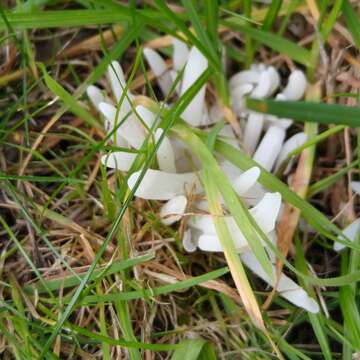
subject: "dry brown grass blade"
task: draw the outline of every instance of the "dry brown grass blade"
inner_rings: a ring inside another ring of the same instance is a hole
[[[238,304],[242,305],[242,302],[238,293],[224,282],[220,280],[210,280],[199,284],[199,286],[219,292],[224,294],[236,301]],[[166,266],[153,261],[145,263],[145,266],[154,270],[158,273],[160,272],[167,275],[172,277],[178,281],[182,281],[191,279],[192,277],[184,274],[180,271],[176,271]]]
[[[89,231],[84,228],[71,219],[57,213],[49,209],[46,209],[38,205],[37,207],[43,216],[61,225],[66,228],[71,230],[77,233],[78,235],[83,237],[82,240],[86,239],[95,249],[100,248],[105,240],[102,236]],[[117,247],[110,243],[107,247],[106,252],[107,254],[112,255]]]
[[[103,41],[105,46],[110,46],[117,41],[117,37],[119,37],[123,34],[124,28],[119,25],[115,25],[110,28],[102,33],[103,34],[98,34],[90,37],[64,50],[58,54],[58,57],[69,58],[81,55],[90,51],[96,51],[101,49],[101,44]]]
[[[320,14],[318,7],[315,1],[316,0],[306,0],[308,7],[313,18],[317,21],[319,20]]]

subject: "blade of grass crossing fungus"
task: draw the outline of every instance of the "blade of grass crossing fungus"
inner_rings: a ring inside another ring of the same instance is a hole
[[[335,124],[356,127],[360,127],[360,107],[354,107],[336,104],[330,104],[310,102],[300,101],[285,101],[267,100],[247,99],[247,107],[252,110],[263,113],[275,115],[284,118],[291,118],[295,121],[301,122],[310,121],[322,124]]]
[[[269,259],[261,243],[257,233],[250,222],[252,218],[247,209],[238,198],[229,181],[218,165],[216,160],[201,139],[185,126],[181,124],[177,124],[173,129],[179,138],[188,145],[199,159],[204,167],[211,172],[212,176],[217,179],[219,185],[219,189],[229,210],[232,214],[238,226],[248,241],[250,246],[264,270],[270,278],[273,276],[272,267]]]
[[[116,233],[124,215],[135,193],[158,149],[163,139],[178,117],[183,111],[185,107],[189,104],[193,97],[207,81],[211,72],[207,70],[196,81],[177,101],[169,112],[167,118],[164,118],[162,123],[164,131],[163,132],[153,151],[150,153],[137,181],[131,192],[129,193],[120,210],[104,242],[98,251],[93,262],[81,282],[68,305],[65,309],[60,319],[56,324],[41,353],[39,359],[44,358],[53,342],[78,301],[97,264],[102,256],[108,244]]]
[[[332,233],[343,236],[342,231],[331,222],[318,210],[306,201],[292,191],[280,180],[265,170],[245,154],[232,146],[217,139],[215,146],[215,150],[230,162],[244,171],[249,169],[252,167],[257,166],[261,168],[261,172],[259,182],[268,189],[272,191],[276,191],[280,192],[284,200],[297,207],[301,210],[303,216],[308,222],[312,226],[323,235],[334,241],[339,241]],[[345,241],[348,247],[359,248],[350,241]],[[206,135],[199,132],[197,133],[204,138]]]
[[[197,9],[196,9],[192,0],[180,0],[185,8],[197,35],[200,41],[205,47],[208,53],[218,62],[219,62],[218,56],[218,52],[216,48],[216,43],[213,43],[205,30],[203,25],[199,17]],[[213,0],[214,4],[217,0]]]
[[[185,22],[176,14],[169,8],[164,0],[154,0],[156,5],[168,19],[175,24],[178,29],[182,32],[191,43],[197,47],[199,51],[201,51],[204,55],[209,61],[209,63],[213,66],[215,70],[219,69],[219,65],[218,60],[210,50],[210,53],[208,47],[199,40],[188,28]],[[195,23],[198,24],[198,18],[194,16]],[[200,24],[197,26],[201,28]],[[201,29],[201,33],[203,32]]]
[[[331,127],[331,128],[315,136],[311,139],[308,140],[302,145],[293,151],[289,153],[288,158],[290,158],[301,153],[303,150],[324,140],[333,135],[345,129],[347,127],[343,125],[339,125],[337,126]]]
[[[206,169],[204,171],[203,180],[210,210],[213,217],[213,221],[222,246],[224,251],[224,254],[231,272],[233,278],[245,308],[255,326],[264,331],[265,327],[260,309],[250,285],[244,269],[242,265],[229,231],[223,217],[224,216],[220,201],[219,192],[213,179],[216,178],[210,170]]]

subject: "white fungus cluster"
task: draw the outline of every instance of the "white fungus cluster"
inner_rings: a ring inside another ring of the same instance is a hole
[[[148,169],[135,194],[138,197],[149,200],[164,201],[159,214],[161,221],[166,225],[171,225],[187,216],[186,227],[183,238],[184,249],[189,252],[199,250],[211,252],[221,252],[222,248],[206,200],[197,200],[192,202],[191,213],[196,215],[186,215],[189,203],[189,194],[202,196],[204,192],[199,177],[200,168],[194,169],[194,164],[200,166],[187,147],[178,140],[165,136],[157,152],[157,169]],[[260,64],[238,73],[231,78],[229,83],[233,109],[237,116],[246,122],[242,144],[235,135],[230,125],[225,125],[219,133],[228,143],[253,155],[254,160],[269,171],[279,168],[289,153],[303,143],[306,139],[305,133],[298,133],[286,141],[286,129],[292,124],[290,119],[280,119],[251,112],[245,108],[244,97],[248,95],[259,98],[266,98],[274,95],[280,85],[280,77],[275,68]],[[126,82],[119,62],[113,61],[107,73],[113,94],[113,103],[97,86],[90,86],[86,91],[93,105],[103,116],[106,130],[116,134],[111,138],[117,146],[139,150],[149,133],[149,129],[155,129],[153,134],[156,141],[161,137],[163,130],[155,125],[156,115],[140,104],[133,112],[131,104],[135,96],[128,90],[124,93]],[[281,207],[281,194],[268,192],[257,183],[261,170],[256,166],[244,172],[220,157],[219,164],[231,182],[235,191],[250,208],[250,212],[259,226],[272,242],[276,244],[276,233],[275,228]],[[207,60],[195,46],[190,49],[181,41],[173,39],[173,60],[171,69],[157,52],[149,48],[144,48],[144,55],[165,98],[168,94],[180,72],[184,71],[181,80],[176,88],[178,97],[191,87],[208,66]],[[191,101],[181,116],[191,126],[209,128],[214,124],[221,120],[222,116],[218,105],[207,106],[205,99],[206,85],[204,85]],[[242,262],[256,274],[271,286],[275,286],[262,268],[232,216],[225,215],[225,220]],[[281,274],[277,288],[280,295],[292,303],[313,313],[319,312],[319,305],[304,290],[286,275]],[[306,85],[306,79],[301,71],[296,70],[290,75],[287,86],[275,97],[280,100],[297,100],[303,96]],[[102,156],[102,162],[106,167],[128,172],[136,156],[134,152],[116,151]],[[136,171],[128,178],[128,185],[130,189],[134,188],[141,171]],[[269,256],[275,264],[275,255],[267,248]]]

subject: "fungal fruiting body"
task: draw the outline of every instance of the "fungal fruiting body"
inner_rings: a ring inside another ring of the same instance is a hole
[[[126,172],[130,170],[136,158],[136,150],[140,150],[150,134],[155,143],[162,139],[156,154],[157,168],[147,169],[142,180],[140,178],[141,171],[132,172],[127,181],[128,188],[133,189],[139,183],[135,196],[148,200],[162,201],[159,216],[161,222],[166,225],[172,225],[186,216],[186,226],[183,232],[183,248],[189,252],[200,250],[210,252],[223,252],[205,197],[201,181],[201,165],[188,148],[177,139],[164,136],[163,130],[155,124],[156,115],[144,106],[134,104],[134,95],[129,92],[122,69],[118,62],[113,61],[108,70],[108,77],[113,94],[112,102],[97,86],[90,86],[87,90],[87,94],[94,107],[103,115],[105,128],[112,136],[109,140],[129,151],[116,151],[102,156],[102,163],[109,168]],[[244,148],[260,166],[269,171],[281,169],[284,164],[288,164],[288,155],[306,141],[306,134],[298,133],[286,140],[286,131],[293,121],[289,119],[281,119],[248,111],[245,106],[245,96],[264,98],[274,96],[280,85],[280,76],[274,67],[256,63],[250,69],[238,72],[229,80],[229,84],[233,110],[244,126],[244,137],[241,144],[229,125],[224,125],[219,134],[224,141],[239,149]],[[262,170],[257,166],[243,172],[230,163],[219,157],[218,161],[222,170],[229,179],[234,189],[248,207],[250,214],[272,243],[276,244],[276,224],[281,208],[281,193],[270,193],[257,182]],[[169,67],[167,62],[153,49],[144,48],[144,56],[156,79],[163,96],[167,98],[179,74],[183,74],[175,89],[179,97],[187,91],[208,67],[208,61],[196,47],[188,49],[187,45],[178,39],[173,40],[173,68]],[[223,115],[218,104],[209,105],[205,100],[206,86],[204,85],[180,115],[189,125],[211,131],[211,126],[221,120]],[[269,279],[251,250],[246,238],[240,230],[232,216],[225,214],[225,222],[231,233],[237,252],[246,266],[271,286],[274,286],[273,280]],[[313,313],[319,312],[318,304],[298,285],[285,274],[281,274],[277,288],[279,294],[297,306]],[[280,100],[297,100],[303,96],[306,86],[306,79],[302,71],[296,70],[290,74],[287,85],[275,97]],[[187,215],[188,199],[190,194],[196,196],[191,205],[191,212]],[[266,243],[262,242],[274,263],[276,258]]]

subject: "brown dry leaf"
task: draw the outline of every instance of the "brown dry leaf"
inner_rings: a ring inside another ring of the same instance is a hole
[[[109,29],[105,31],[101,34],[94,35],[67,49],[61,52],[58,56],[68,58],[74,57],[90,51],[96,51],[101,49],[101,44],[103,41],[105,45],[108,46],[112,45],[117,39],[119,37],[123,34],[124,28],[119,25],[114,25]]]

